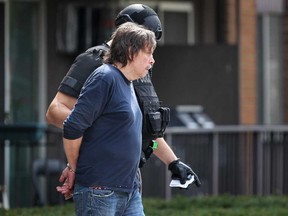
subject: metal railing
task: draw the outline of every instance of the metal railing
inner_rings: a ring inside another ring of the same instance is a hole
[[[168,199],[176,195],[192,196],[229,194],[236,195],[255,195],[288,194],[288,172],[284,172],[288,167],[288,126],[217,126],[211,129],[193,129],[169,127],[164,135],[167,142],[181,160],[191,166],[198,175],[202,183],[200,189],[193,185],[191,190],[169,189],[169,183],[171,179],[171,175],[166,166],[154,156],[147,162],[142,170],[143,192],[143,197],[160,197]],[[31,141],[19,141],[5,144],[5,150],[9,145],[11,173],[9,177],[11,186],[9,191],[11,207],[35,205],[39,199],[44,203],[60,203],[64,201],[60,195],[56,192],[55,187],[59,183],[58,178],[65,163],[65,157],[62,142],[62,131],[49,128],[45,133],[45,139],[39,142]],[[18,196],[20,191],[23,196]]]
[[[3,203],[3,208],[26,207],[37,205],[54,204],[63,202],[65,200],[57,192],[55,188],[59,183],[58,180],[61,172],[65,166],[65,157],[62,142],[62,135],[61,130],[57,130],[52,128],[47,129],[45,125],[29,124],[14,125],[1,125],[0,130],[0,152],[2,152],[4,164],[0,164],[4,171],[1,172],[1,180],[3,183],[3,198],[0,199]]]
[[[209,195],[229,194],[238,195],[255,195],[288,194],[288,176],[286,171],[288,167],[288,126],[218,126],[211,129],[204,129],[170,128],[167,129],[165,137],[166,141],[170,144],[177,156],[186,163],[189,164],[198,175],[202,182],[200,189],[193,186],[192,190],[185,191],[176,189],[171,189],[168,185],[171,177],[169,172],[165,166],[159,164],[158,159],[152,159],[143,174],[144,182],[144,195],[151,196],[159,196],[156,191],[161,192],[160,196],[163,196],[168,199],[177,194],[183,194],[191,196],[200,194]],[[161,180],[155,178],[151,179],[151,175],[156,177],[157,173]],[[149,189],[152,183],[157,186],[152,187],[152,190]],[[163,185],[163,177],[166,181]],[[150,177],[145,179],[145,175]]]

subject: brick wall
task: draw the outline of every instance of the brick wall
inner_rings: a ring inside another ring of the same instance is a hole
[[[256,93],[257,89],[256,84],[256,73],[257,69],[256,66],[256,20],[255,1],[249,0],[239,0],[239,51],[239,101],[239,124],[257,124],[257,116],[256,112],[257,108],[257,97]]]
[[[226,0],[226,42],[229,44],[238,44],[239,66],[239,124],[257,124],[257,103],[256,70],[257,72],[256,63],[256,9],[255,0]]]
[[[238,27],[237,8],[237,0],[227,0],[226,3],[226,16],[224,17],[227,17],[226,22],[226,28],[225,26],[226,34],[226,41],[227,43],[232,45],[237,44],[238,40]]]

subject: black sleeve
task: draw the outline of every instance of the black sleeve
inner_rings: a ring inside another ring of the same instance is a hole
[[[77,56],[66,75],[61,82],[60,87],[59,85],[58,91],[59,91],[73,97],[78,98],[79,95],[82,87],[84,83],[91,73],[97,68],[103,64],[102,61],[102,56],[100,52],[102,51],[94,49],[89,49],[89,50]]]

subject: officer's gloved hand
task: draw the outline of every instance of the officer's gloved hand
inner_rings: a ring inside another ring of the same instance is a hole
[[[179,178],[181,184],[185,184],[187,179],[189,175],[194,175],[195,183],[197,187],[200,187],[201,183],[198,177],[194,172],[189,166],[182,162],[178,159],[169,164],[168,168],[171,172],[173,177],[174,176],[175,176]]]

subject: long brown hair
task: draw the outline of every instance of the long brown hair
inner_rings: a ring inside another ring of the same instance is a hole
[[[104,62],[112,64],[115,63],[121,63],[122,66],[126,66],[128,62],[133,60],[134,56],[141,50],[154,50],[156,47],[156,41],[155,34],[151,31],[142,26],[131,22],[127,22],[119,26],[112,35],[111,38],[112,42],[109,50],[104,57]]]

